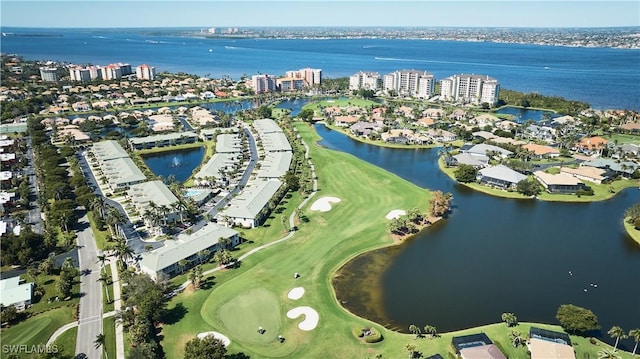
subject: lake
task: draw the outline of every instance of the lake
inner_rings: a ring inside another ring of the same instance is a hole
[[[153,173],[166,179],[172,174],[178,182],[184,182],[191,176],[194,169],[201,164],[204,156],[205,150],[204,146],[196,148],[178,150],[171,150],[142,156],[144,161]]]
[[[450,331],[501,321],[501,312],[514,312],[520,321],[556,323],[555,314],[559,305],[570,303],[591,309],[599,317],[603,330],[598,336],[609,341],[606,331],[613,325],[619,325],[627,330],[640,326],[640,247],[626,235],[622,223],[625,209],[640,201],[640,189],[627,189],[608,201],[589,203],[552,203],[533,200],[503,199],[475,192],[449,179],[437,166],[437,150],[419,149],[404,150],[384,148],[360,143],[318,124],[316,129],[323,139],[320,144],[328,148],[346,152],[398,175],[422,187],[452,193],[454,197],[452,214],[447,218],[403,244],[366,253],[349,262],[341,270],[340,280],[334,283],[338,299],[351,312],[382,324],[389,328],[406,332],[410,324],[435,326],[441,331]],[[631,340],[622,343],[630,350]]]

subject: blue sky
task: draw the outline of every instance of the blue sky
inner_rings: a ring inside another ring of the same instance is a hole
[[[101,1],[55,1],[1,0],[0,4],[1,26],[44,27],[173,27],[276,26],[428,26],[483,27],[587,27],[640,26],[640,1],[527,1],[523,0],[499,1],[439,1],[425,0],[403,1],[313,1],[309,0],[283,1],[260,0],[256,1],[123,1],[119,0]]]

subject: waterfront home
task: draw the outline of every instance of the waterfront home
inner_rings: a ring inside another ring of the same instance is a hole
[[[568,335],[564,333],[557,332],[534,327],[531,327],[527,344],[531,359],[576,359],[575,353]]]
[[[514,189],[519,182],[527,178],[528,177],[503,165],[494,166],[485,168],[478,171],[477,179],[483,184],[496,187],[503,189]]]
[[[0,292],[3,294],[0,297],[0,305],[3,307],[14,306],[19,311],[26,309],[31,303],[34,283],[27,283],[18,276],[16,276],[0,280]]]
[[[619,176],[628,177],[632,175],[638,168],[638,164],[634,162],[629,161],[619,162],[612,159],[604,158],[596,158],[582,163],[581,166],[585,166],[599,168],[605,170],[609,172],[611,177]]]
[[[549,146],[530,143],[522,146],[523,148],[532,153],[534,158],[540,159],[544,157],[554,158],[560,156],[560,152],[557,148]]]
[[[503,158],[506,158],[512,154],[513,152],[507,150],[500,147],[487,144],[478,144],[470,147],[466,147],[460,148],[461,152],[467,152],[473,154],[490,156],[491,153],[494,153]]]
[[[539,181],[548,192],[553,193],[573,194],[584,188],[584,183],[576,177],[573,176],[567,173],[552,174],[541,171],[535,171],[533,174],[535,178]]]
[[[214,179],[217,184],[221,186],[228,186],[228,181],[227,174],[232,173],[240,163],[240,158],[238,153],[216,153],[206,162],[194,176],[195,179],[200,179],[201,184],[210,186],[214,184]],[[206,181],[206,183],[202,182]]]
[[[239,195],[231,199],[228,206],[222,209],[216,217],[219,222],[227,221],[228,223],[245,228],[253,228],[259,226],[266,218],[270,212],[268,207],[270,201],[282,185],[281,181],[274,179],[268,180],[259,180],[251,181],[243,190]]]
[[[495,124],[495,127],[504,131],[510,131],[515,128],[517,128],[519,125],[515,122],[507,120],[503,120]]]
[[[495,138],[499,137],[497,136],[491,132],[487,131],[475,131],[477,132],[473,132],[472,135],[475,139],[489,140]]]
[[[414,119],[413,112],[413,108],[406,106],[401,106],[397,108],[394,113],[397,115],[399,115],[404,117],[408,119]]]
[[[349,115],[345,116],[335,116],[334,119],[334,123],[336,126],[345,127],[349,127],[359,121],[359,118],[355,116]]]
[[[191,234],[179,234],[176,240],[164,241],[164,246],[147,253],[142,253],[142,258],[140,262],[140,271],[147,274],[155,281],[167,279],[184,272],[189,267],[200,262],[209,259],[200,257],[208,251],[209,258],[217,251],[221,249],[220,239],[225,238],[230,240],[230,246],[235,247],[240,241],[238,232],[230,228],[225,227],[212,223],[208,223],[199,230]],[[188,264],[183,268],[179,264],[182,260],[186,260]]]
[[[73,111],[78,112],[82,112],[91,110],[91,106],[87,103],[83,101],[79,102],[76,102],[71,105]]]
[[[453,156],[449,159],[448,166],[456,166],[460,164],[468,165],[472,166],[476,168],[482,168],[487,167],[489,162],[489,158],[485,155],[481,155],[466,153],[460,153]]]
[[[459,354],[462,359],[507,359],[495,344],[490,340],[486,334],[482,333],[475,334],[453,337],[452,342],[457,354]]]
[[[87,142],[90,140],[90,136],[80,130],[78,126],[74,125],[67,125],[57,129],[57,132],[55,138],[52,138],[52,142],[60,142],[81,143]]]
[[[582,180],[600,184],[607,179],[607,171],[603,169],[595,167],[585,166],[581,166],[577,168],[565,167],[560,167],[560,173],[563,174],[569,175]]]
[[[374,124],[373,124],[369,122],[359,121],[351,126],[350,129],[351,133],[357,136],[367,137],[368,138],[371,133],[375,131],[374,128],[375,128]]]
[[[168,131],[172,131],[174,128],[174,121],[171,115],[161,114],[152,115],[148,116],[148,121],[151,127],[151,130],[155,132]]]
[[[413,136],[413,131],[408,129],[394,129],[387,132],[381,133],[381,139],[385,142],[390,143],[401,144],[405,144],[410,143]]]
[[[427,117],[437,120],[444,118],[446,114],[444,110],[439,108],[429,108],[422,111],[421,115]]]
[[[428,137],[432,139],[433,141],[442,142],[449,142],[454,141],[458,138],[456,134],[446,130],[438,129],[430,129],[421,133],[425,134]]]

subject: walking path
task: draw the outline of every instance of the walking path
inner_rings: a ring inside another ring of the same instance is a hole
[[[113,285],[114,309],[115,313],[116,312],[120,311],[122,306],[121,295],[121,290],[119,280],[119,274],[116,262],[118,262],[114,259],[110,261]],[[115,320],[116,350],[116,359],[125,359],[124,348],[124,343],[123,326],[121,320]]]
[[[52,346],[55,341],[62,334],[68,330],[75,327],[78,327],[78,321],[76,321],[64,325],[56,330],[47,341],[46,346],[48,347]],[[104,313],[102,317],[103,319],[115,316],[116,312],[117,311],[109,311],[111,312]],[[97,317],[92,320],[97,320]]]

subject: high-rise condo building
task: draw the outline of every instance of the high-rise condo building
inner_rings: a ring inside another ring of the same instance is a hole
[[[123,74],[121,67],[115,64],[111,64],[102,68],[102,79],[107,80],[118,80],[122,78]]]
[[[352,90],[366,89],[367,90],[379,90],[382,86],[382,80],[378,72],[365,72],[361,71],[350,76],[349,83],[349,89]]]
[[[406,96],[424,98],[428,98],[434,95],[435,89],[435,80],[434,75],[426,71],[410,70],[399,70],[384,76],[384,90],[388,92],[395,91],[400,96]]]
[[[79,66],[69,67],[70,79],[71,81],[88,82],[92,81],[91,80],[91,76],[90,71],[88,68],[83,68]]]
[[[155,67],[150,66],[146,64],[143,64],[137,67],[136,68],[136,76],[138,79],[149,80],[153,80],[155,77]]]
[[[55,67],[40,67],[40,73],[42,81],[53,82],[57,82],[58,80],[58,69]]]
[[[440,95],[441,99],[448,101],[456,101],[475,104],[487,103],[493,106],[497,102],[500,88],[499,84],[497,80],[488,76],[471,74],[459,74],[441,80],[441,86]]]
[[[285,74],[285,78],[296,78],[296,79],[300,78],[304,79],[306,86],[312,87],[320,85],[322,80],[322,70],[320,69],[305,68],[299,70],[287,71]]]
[[[253,75],[251,79],[251,86],[257,94],[267,92],[277,91],[277,86],[276,79],[274,76],[266,74],[261,74],[259,75]]]

